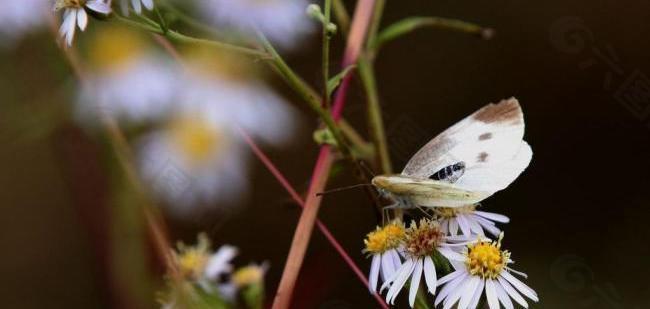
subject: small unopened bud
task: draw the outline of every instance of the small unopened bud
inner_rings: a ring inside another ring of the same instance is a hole
[[[307,15],[317,20],[322,21],[324,18],[324,16],[321,9],[319,5],[315,4],[309,4],[306,10]]]

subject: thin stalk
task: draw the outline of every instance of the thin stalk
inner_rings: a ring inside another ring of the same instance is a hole
[[[266,59],[270,57],[266,52],[251,48],[244,47],[219,41],[197,38],[188,36],[173,30],[164,31],[160,25],[152,21],[156,26],[148,23],[146,24],[142,23],[123,17],[119,15],[115,15],[117,20],[127,25],[145,30],[146,31],[164,36],[176,42],[188,44],[197,44],[220,49],[258,58]]]
[[[284,271],[273,304],[273,309],[282,309],[289,308],[297,277],[301,268],[321,203],[322,197],[315,194],[323,191],[326,185],[331,167],[334,161],[332,152],[329,145],[322,145],[312,176],[312,179],[305,205],[294,234],[290,251],[286,261]],[[375,3],[375,0],[367,0],[358,2],[343,62],[343,67],[356,62],[360,51],[363,46]],[[332,112],[332,116],[335,120],[340,118],[345,102],[346,94],[350,79],[349,74],[343,81],[337,93]],[[381,307],[388,308],[382,300]]]
[[[246,142],[258,158],[265,166],[299,206],[304,209],[305,203],[301,196],[297,192],[286,178],[246,132],[240,128],[240,132]],[[369,286],[369,282],[367,278],[358,266],[331,232],[324,223],[317,219],[316,221],[316,225],[320,231],[345,262],[355,274],[360,281],[367,287]],[[376,300],[381,304],[384,302],[380,295],[374,294]]]
[[[342,0],[333,0],[333,9],[334,15],[337,21],[337,25],[344,37],[347,38],[349,32],[350,26],[350,17],[348,13]]]
[[[100,113],[100,120],[121,166],[126,173],[127,179],[136,190],[140,199],[140,203],[149,233],[152,238],[156,252],[162,263],[166,266],[173,278],[179,278],[180,274],[173,260],[171,247],[161,215],[152,205],[144,188],[138,177],[133,164],[132,153],[127,141],[123,133],[115,121],[105,113]],[[62,50],[65,56],[73,70],[74,74],[82,84],[87,83],[87,78],[78,58],[72,49]]]
[[[378,94],[373,63],[365,57],[359,59],[358,65],[360,78],[367,94],[367,113],[370,131],[372,140],[377,150],[377,159],[381,168],[382,173],[389,174],[393,173],[392,168],[392,163],[390,158],[382,113],[380,104]]]
[[[330,40],[331,38],[330,31],[328,31],[328,27],[331,21],[331,12],[332,0],[325,0],[324,5],[324,16],[325,18],[322,27],[322,63],[323,85],[323,106],[327,109],[329,109],[330,99],[328,88],[328,84],[330,77],[329,69],[330,61]]]

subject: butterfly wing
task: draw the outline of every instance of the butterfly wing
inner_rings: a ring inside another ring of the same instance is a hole
[[[487,191],[493,193],[504,188],[510,183],[523,171],[530,161],[530,156],[526,157],[530,151],[530,147],[522,141],[525,127],[522,110],[517,100],[512,98],[496,104],[489,104],[454,125],[433,139],[418,151],[403,170],[402,175],[420,179],[426,179],[444,167],[460,162],[465,162],[465,172],[456,184],[466,190]],[[496,181],[491,185],[492,179],[489,175],[495,176]],[[501,173],[505,169],[509,169],[509,173]]]
[[[504,189],[512,183],[525,169],[529,164],[532,158],[532,149],[525,141],[521,141],[519,151],[512,159],[493,164],[479,164],[466,168],[465,173],[453,185],[458,188],[466,190],[490,192],[493,193]]]

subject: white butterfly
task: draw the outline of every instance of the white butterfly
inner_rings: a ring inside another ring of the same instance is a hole
[[[477,203],[510,185],[523,171],[529,164],[532,158],[532,149],[523,139],[525,125],[521,108],[515,97],[496,104],[489,104],[454,125],[430,141],[413,156],[400,175],[383,175],[374,177],[371,182],[383,194],[393,199],[398,203],[391,207],[403,208],[424,207],[459,207]]]

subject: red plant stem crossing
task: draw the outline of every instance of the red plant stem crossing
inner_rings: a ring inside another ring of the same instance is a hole
[[[334,159],[333,153],[329,145],[322,145],[314,169],[304,208],[295,231],[290,250],[279,286],[273,304],[273,309],[282,309],[289,308],[292,295],[299,272],[302,265],[321,203],[322,199],[317,193],[324,191]],[[373,14],[375,0],[360,0],[357,5],[343,61],[343,68],[356,62],[365,41],[365,37]],[[332,110],[332,116],[336,122],[340,117],[345,103],[347,90],[352,76],[348,75],[344,78],[337,93]],[[382,307],[388,308],[381,298],[378,298]]]

